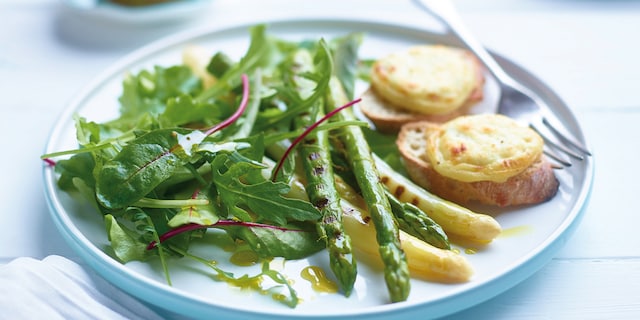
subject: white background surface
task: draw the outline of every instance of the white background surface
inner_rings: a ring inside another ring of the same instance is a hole
[[[637,232],[640,220],[635,204],[640,176],[636,164],[640,156],[638,139],[640,116],[640,46],[636,37],[640,28],[640,1],[550,0],[456,0],[456,4],[467,24],[488,47],[508,57],[534,73],[548,84],[571,106],[582,125],[595,156],[596,173],[592,199],[580,227],[556,258],[532,277],[496,298],[450,317],[454,319],[568,319],[635,319],[640,317],[640,239]],[[256,22],[271,18],[340,16],[347,17],[369,15],[385,20],[419,24],[434,24],[429,16],[416,10],[410,1],[373,0],[308,2],[304,9],[301,1],[266,1],[214,0],[209,8],[190,20],[149,25],[87,18],[65,9],[59,0],[0,0],[0,126],[3,138],[0,165],[5,171],[0,189],[0,264],[22,256],[41,258],[54,254],[76,258],[51,223],[42,192],[40,156],[50,130],[67,103],[92,79],[111,64],[131,51],[151,41],[184,29],[209,25],[223,25],[240,21]]]

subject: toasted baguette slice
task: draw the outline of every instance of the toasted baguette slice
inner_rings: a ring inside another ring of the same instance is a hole
[[[427,156],[427,139],[423,138],[439,125],[427,122],[413,122],[403,126],[398,135],[397,144],[406,166],[410,178],[419,185],[433,193],[443,198],[460,204],[464,204],[476,201],[483,204],[502,206],[533,204],[541,203],[550,199],[557,193],[559,183],[550,164],[543,156],[539,156],[534,162],[523,171],[509,178],[503,182],[487,181],[465,182],[446,177],[436,171]]]
[[[437,114],[429,115],[410,111],[397,106],[388,101],[384,100],[381,96],[377,94],[373,88],[370,88],[362,94],[359,106],[361,111],[375,126],[376,130],[385,133],[397,133],[404,124],[417,121],[428,121],[436,123],[442,123],[468,113],[472,106],[478,101],[482,99],[482,90],[476,90],[481,93],[473,95],[474,99],[469,101],[463,106],[451,112],[444,114]]]

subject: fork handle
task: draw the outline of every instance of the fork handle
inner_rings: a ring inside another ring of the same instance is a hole
[[[503,83],[513,84],[514,81],[511,78],[484,47],[471,33],[466,27],[456,9],[450,0],[416,0],[415,2],[424,9],[429,12],[456,36],[457,36],[468,49],[473,52],[493,76]]]

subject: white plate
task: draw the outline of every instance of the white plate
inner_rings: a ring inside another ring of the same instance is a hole
[[[62,0],[66,7],[75,13],[93,19],[106,20],[121,23],[135,24],[158,23],[179,20],[194,16],[203,12],[205,8],[211,4],[211,0],[182,0],[136,7],[126,6],[103,0]]]
[[[285,262],[285,273],[292,278],[304,301],[294,310],[256,293],[239,291],[224,283],[212,281],[201,268],[186,261],[177,261],[171,270],[174,287],[167,286],[158,266],[139,263],[120,264],[103,252],[108,245],[101,218],[86,205],[75,201],[56,188],[56,176],[49,167],[44,170],[46,193],[55,223],[66,240],[90,266],[121,289],[145,301],[184,315],[197,318],[246,319],[270,317],[285,319],[302,318],[362,319],[389,318],[407,319],[444,316],[472,306],[495,296],[530,276],[549,261],[572,233],[579,221],[587,202],[593,179],[593,160],[589,158],[567,169],[556,171],[561,184],[559,192],[553,200],[533,207],[496,213],[496,218],[507,232],[476,254],[465,253],[464,246],[459,249],[473,264],[476,273],[470,282],[462,284],[440,284],[414,280],[410,297],[406,302],[389,304],[385,284],[377,267],[361,262],[354,292],[350,298],[337,294],[321,294],[310,289],[308,282],[300,279],[299,270],[309,264],[327,267],[326,256],[321,253],[302,261]],[[238,58],[248,46],[248,25],[219,30],[190,31],[152,44],[137,51],[115,65],[99,77],[71,103],[52,133],[46,152],[51,152],[75,148],[76,144],[72,114],[77,112],[90,120],[99,121],[111,119],[117,115],[122,76],[127,71],[150,67],[155,64],[166,65],[180,63],[181,50],[186,44],[197,43],[214,52],[220,49]],[[374,57],[415,44],[428,42],[455,43],[448,36],[401,26],[363,21],[318,20],[271,22],[269,33],[291,39],[331,37],[358,30],[367,33],[360,53],[365,57]],[[584,142],[580,126],[568,108],[554,92],[525,70],[505,59],[497,56],[500,63],[516,78],[538,91],[562,121]],[[485,101],[479,108],[493,108],[496,101],[496,84],[488,78]],[[223,262],[225,253],[220,250],[208,249],[216,260]],[[222,264],[223,268],[233,268],[237,275],[247,273],[249,269]]]

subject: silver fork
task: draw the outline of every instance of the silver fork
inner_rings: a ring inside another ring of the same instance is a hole
[[[500,86],[501,91],[497,112],[524,123],[528,125],[539,133],[545,141],[546,148],[545,153],[550,157],[565,166],[571,166],[571,161],[562,156],[558,152],[565,154],[574,159],[582,160],[591,154],[586,147],[570,134],[564,126],[558,124],[558,120],[554,117],[549,108],[539,96],[510,76],[505,71],[489,53],[471,34],[467,29],[452,3],[448,0],[416,0],[418,5],[430,13],[453,33],[484,65],[487,69],[496,79]]]

